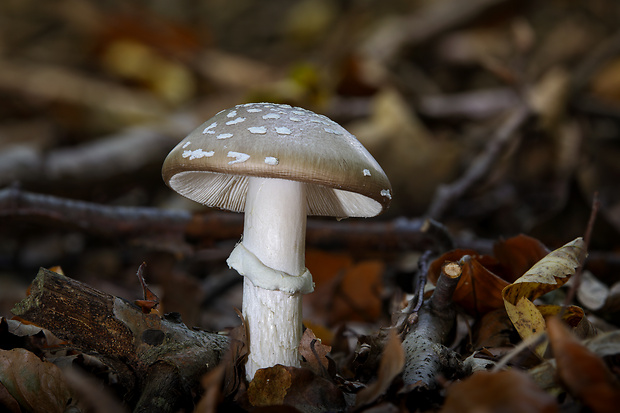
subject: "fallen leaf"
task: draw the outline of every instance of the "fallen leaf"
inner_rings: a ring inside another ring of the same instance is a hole
[[[144,299],[140,300],[134,300],[135,304],[139,306],[144,314],[155,313],[160,313],[155,309],[159,304],[159,298],[148,287],[145,281],[144,276],[144,272],[147,264],[143,262],[139,267],[137,272],[137,276],[143,289]]]
[[[464,257],[469,257],[462,267],[462,274],[453,295],[452,300],[466,311],[469,315],[482,315],[503,306],[501,294],[502,289],[509,283],[495,273],[500,271],[499,263],[492,257],[479,254],[475,251],[471,250],[457,249],[444,254],[432,262],[429,268],[429,280],[434,283],[438,280],[442,265],[448,261],[457,262]]]
[[[394,380],[403,370],[405,363],[405,355],[403,347],[399,338],[393,330],[391,330],[383,351],[377,374],[377,379],[357,394],[355,405],[359,407],[371,403],[375,401],[388,390]]]
[[[532,237],[522,234],[503,240],[501,240],[495,243],[493,249],[493,255],[503,266],[506,270],[502,275],[503,279],[509,282],[513,282],[520,277],[535,264],[541,259],[545,257],[550,251],[542,242]]]
[[[18,348],[11,350],[0,350],[0,381],[13,398],[18,402],[22,410],[35,412],[62,413],[70,406],[76,403],[75,395],[65,382],[61,371],[58,367],[51,363],[40,359],[30,351]]]
[[[319,339],[320,339],[323,344],[330,346],[334,338],[334,333],[327,327],[321,324],[317,324],[310,320],[304,319],[302,324],[307,328],[311,329],[313,333]]]
[[[0,407],[5,411],[9,413],[21,413],[21,410],[17,401],[8,391],[0,381]]]
[[[329,365],[329,360],[326,355],[331,351],[331,347],[323,344],[314,334],[311,329],[306,328],[301,339],[299,347],[300,354],[303,356],[307,363],[308,367],[316,374],[322,376],[327,376],[327,373]]]
[[[342,391],[330,381],[314,374],[310,369],[298,368],[287,366],[277,365],[272,367],[258,370],[249,385],[247,393],[250,404],[255,407],[286,405],[294,407],[304,412],[342,411],[346,406]]]
[[[543,295],[560,287],[568,281],[571,275],[573,275],[585,257],[585,245],[582,238],[577,238],[549,254],[534,265],[522,276],[512,284],[505,287],[502,292],[505,307],[508,315],[520,336],[525,339],[545,330],[545,322],[543,314],[533,301]],[[535,350],[538,355],[542,357],[548,345],[544,342],[537,346]],[[545,311],[548,315],[553,309],[546,306]],[[577,310],[570,310],[568,314],[571,318]]]
[[[583,402],[595,413],[610,413],[617,412],[620,405],[620,383],[610,372],[602,359],[583,345],[568,329],[562,321],[556,317],[550,317],[547,322],[547,326],[551,347],[556,361],[558,376],[562,382],[572,394]]]
[[[551,413],[559,411],[554,397],[540,389],[526,373],[514,369],[505,371],[495,372],[478,371],[465,380],[456,383],[448,387],[446,400],[439,413],[466,413],[491,412],[514,413],[528,412],[533,413]]]

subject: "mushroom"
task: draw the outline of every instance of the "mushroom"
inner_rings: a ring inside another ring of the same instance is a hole
[[[330,216],[339,218],[376,216],[387,208],[391,199],[391,186],[382,168],[354,136],[329,118],[301,108],[269,103],[248,103],[220,112],[191,133],[172,150],[164,162],[162,174],[167,185],[181,195],[210,207],[245,213],[243,236],[227,260],[228,265],[244,277],[242,311],[249,334],[249,354],[245,370],[250,381],[258,369],[277,365],[300,366],[298,347],[302,333],[302,295],[314,291],[312,277],[305,264],[306,215]]]

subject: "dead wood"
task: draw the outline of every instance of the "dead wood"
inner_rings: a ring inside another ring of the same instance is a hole
[[[149,165],[160,162],[178,141],[177,135],[186,134],[197,121],[190,115],[170,115],[162,121],[153,122],[140,126],[128,127],[113,134],[75,146],[52,149],[48,153],[30,144],[14,144],[4,148],[0,156],[0,186],[14,182],[61,183],[65,182],[78,183],[97,182],[139,171]]]
[[[460,264],[452,262],[444,265],[431,298],[423,304],[417,314],[417,320],[406,334],[402,344],[405,351],[405,366],[403,372],[403,380],[406,385],[422,384],[431,388],[437,384],[437,377],[441,374],[459,373],[464,369],[457,354],[445,346],[455,324],[455,312],[452,302],[452,295],[462,272]]]
[[[159,235],[208,239],[214,241],[237,239],[243,231],[243,215],[224,212],[215,212],[194,214],[183,210],[169,210],[153,207],[135,207],[111,206],[28,192],[15,186],[0,190],[0,217],[40,217],[74,226],[92,233],[110,237],[139,237],[144,238]],[[391,221],[350,220],[342,222],[314,219],[309,219],[307,233],[307,244],[323,248],[346,248],[350,250],[360,249],[366,251],[371,249],[391,252],[411,250],[424,250],[431,249],[438,252],[453,248],[454,243],[447,231],[441,224],[431,220],[399,218]]]
[[[460,178],[450,184],[439,186],[431,203],[427,211],[426,216],[434,219],[441,219],[452,204],[470,190],[486,176],[494,165],[502,158],[501,156],[514,141],[519,138],[518,130],[527,120],[531,118],[532,112],[526,105],[522,105],[513,110],[490,139],[488,144],[483,152],[470,165]]]
[[[222,335],[189,329],[175,314],[162,317],[157,314],[144,314],[139,307],[123,299],[97,290],[85,284],[42,268],[31,286],[30,295],[15,306],[12,312],[23,319],[49,330],[59,337],[69,342],[68,346],[86,353],[93,353],[117,373],[121,385],[126,391],[125,397],[130,398],[132,394],[141,394],[134,411],[177,411],[192,400],[192,392],[198,388],[200,378],[219,363],[228,345],[228,339]]]
[[[381,62],[392,62],[403,49],[418,46],[450,30],[458,27],[479,16],[493,7],[501,6],[507,0],[476,0],[465,3],[454,1],[436,3],[433,2],[409,15],[396,19],[378,30],[366,45],[366,52],[372,57]]]

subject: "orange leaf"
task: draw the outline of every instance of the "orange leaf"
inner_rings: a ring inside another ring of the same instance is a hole
[[[547,320],[547,327],[551,346],[556,361],[558,374],[561,380],[571,393],[578,398],[595,413],[610,413],[617,412],[620,405],[620,384],[607,368],[603,360],[584,346],[578,340],[557,317],[552,317]]]
[[[548,394],[538,387],[532,379],[525,373],[515,370],[495,372],[478,371],[465,380],[454,384],[448,388],[446,400],[440,413],[458,413],[491,412],[514,413],[528,412],[553,413],[559,411],[554,397]]]
[[[145,281],[143,274],[147,264],[143,262],[139,267],[137,272],[137,276],[141,284],[143,290],[144,298],[143,300],[134,300],[135,304],[139,306],[144,314],[148,314],[157,310],[153,310],[159,305],[159,298],[148,287]]]
[[[447,261],[458,261],[466,255],[470,257],[468,262],[462,268],[462,274],[452,298],[454,302],[463,308],[469,315],[481,315],[503,306],[503,302],[501,294],[502,289],[509,284],[490,269],[499,270],[498,264],[492,257],[480,255],[474,251],[457,249],[444,254],[432,262],[429,269],[429,280],[435,283],[441,271],[441,266]]]
[[[541,259],[545,257],[549,252],[545,245],[535,238],[521,234],[506,240],[498,241],[494,246],[494,257],[507,269],[504,278],[509,282],[513,282],[521,276]]]

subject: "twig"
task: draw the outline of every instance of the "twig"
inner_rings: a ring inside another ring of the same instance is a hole
[[[0,65],[0,86],[5,89],[13,90],[42,99],[53,101],[62,101],[93,108],[130,117],[140,117],[144,119],[155,119],[165,113],[165,108],[153,95],[144,92],[134,91],[116,84],[89,77],[77,71],[65,67],[37,64],[21,61],[3,59]]]
[[[461,178],[447,185],[440,186],[437,191],[431,204],[427,211],[426,216],[435,219],[440,219],[454,202],[460,198],[485,177],[498,160],[503,152],[518,135],[516,132],[531,116],[531,111],[526,105],[522,105],[515,109],[512,113],[496,131],[494,135],[490,140],[484,152],[480,154],[478,158],[473,161]]]
[[[580,60],[580,64],[574,69],[571,81],[571,95],[579,94],[582,90],[586,88],[596,71],[606,62],[616,57],[620,52],[620,30],[612,35],[593,49],[590,53]]]
[[[546,331],[542,331],[525,338],[506,354],[495,364],[491,370],[493,372],[497,372],[503,369],[506,365],[523,351],[527,349],[535,348],[545,340],[547,339],[547,335]]]
[[[168,210],[146,207],[133,207],[109,206],[88,202],[74,200],[24,191],[14,186],[0,190],[0,217],[19,217],[30,216],[43,217],[53,220],[77,226],[83,229],[107,235],[127,236],[140,234],[145,235],[160,232],[175,233],[173,232],[183,233],[187,224],[193,218],[188,211]]]
[[[411,313],[417,313],[423,304],[424,288],[426,284],[428,274],[429,264],[429,259],[432,253],[430,250],[426,250],[420,258],[418,265],[419,269],[418,273],[419,275],[417,285],[417,293],[418,293],[416,305],[413,309]]]
[[[504,112],[512,108],[519,103],[519,99],[514,89],[506,87],[479,91],[471,91],[447,95],[446,94],[425,96],[420,99],[419,104],[419,109],[421,113],[427,116],[435,118],[462,118],[478,120],[481,119],[487,119],[491,116]]]
[[[560,319],[568,305],[573,302],[575,296],[580,285],[586,256],[580,257],[579,256],[581,264],[577,269],[572,278],[573,282],[565,297],[564,306],[561,313],[559,315]],[[600,206],[600,202],[598,196],[598,192],[596,192],[593,197],[591,212],[586,228],[584,236],[584,255],[587,255],[594,225]]]
[[[458,0],[433,2],[424,8],[415,10],[411,15],[403,17],[378,30],[365,46],[365,53],[380,62],[389,62],[397,56],[404,48],[416,46],[467,22],[492,7],[503,3],[507,0],[471,0],[467,2],[462,2]]]
[[[409,327],[417,322],[418,314],[417,314],[423,304],[424,290],[426,283],[429,264],[429,259],[432,253],[432,250],[426,250],[418,260],[418,277],[416,277],[413,290],[416,294],[408,301],[405,307],[393,312],[392,317],[392,325],[388,329],[393,329],[399,334],[403,336],[409,331]],[[402,301],[398,299],[398,305],[402,307]]]
[[[437,247],[435,252],[442,254],[455,248],[455,244],[451,234],[446,227],[442,224],[432,219],[428,218],[424,222],[421,228],[421,231],[430,235],[436,241]]]
[[[162,121],[138,127],[130,127],[113,134],[76,146],[54,149],[46,153],[26,145],[14,145],[0,155],[0,186],[16,181],[21,182],[53,183],[68,182],[72,184],[99,181],[137,171],[162,160],[179,139],[171,136],[182,135],[190,131],[194,122],[191,116],[181,115],[168,116]]]
[[[143,314],[140,308],[122,299],[97,290],[85,284],[42,268],[31,286],[30,295],[15,306],[12,312],[16,315],[49,330],[59,337],[70,342],[70,346],[86,352],[95,352],[98,358],[118,375],[119,382],[127,392],[128,399],[139,388],[142,394],[134,411],[149,411],[172,412],[186,406],[192,391],[198,389],[200,377],[219,363],[228,345],[228,339],[221,335],[189,329],[175,316],[161,317],[156,314]]]
[[[164,235],[180,237],[204,238],[212,241],[237,239],[243,231],[243,215],[225,212],[212,212],[201,214],[195,214],[182,210],[168,210],[152,207],[139,207],[111,206],[28,192],[16,187],[9,187],[0,190],[0,218],[24,217],[41,217],[97,234],[110,237],[150,237],[154,235]],[[335,222],[330,220],[310,219],[308,223],[307,244],[328,248],[346,248],[363,251],[370,249],[392,252],[407,250],[440,250],[453,242],[438,223],[426,223],[422,220],[398,218],[392,221],[366,220],[352,220],[341,222]]]
[[[421,383],[429,387],[437,385],[437,375],[444,373],[460,372],[462,368],[459,356],[444,345],[454,325],[455,319],[455,313],[452,303],[452,295],[460,277],[462,269],[458,263],[451,262],[444,265],[436,284],[436,288],[431,297],[422,307],[418,313],[418,321],[413,325],[403,341],[403,345],[406,355],[406,363],[403,372],[403,379],[406,385]]]

